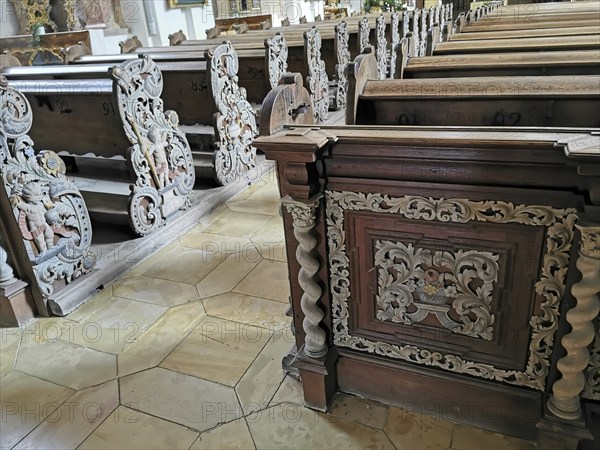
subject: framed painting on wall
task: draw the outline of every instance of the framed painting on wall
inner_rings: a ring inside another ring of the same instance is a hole
[[[188,7],[201,6],[205,4],[207,0],[168,0],[170,9],[171,8],[177,8]]]

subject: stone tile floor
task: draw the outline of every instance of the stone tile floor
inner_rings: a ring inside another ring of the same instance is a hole
[[[39,318],[20,328],[0,328],[0,395],[1,399],[0,448],[121,449],[329,448],[464,449],[532,449],[531,443],[339,393],[329,415],[303,408],[301,383],[283,374],[280,361],[293,344],[286,313],[289,290],[282,222],[278,214],[278,190],[272,173],[214,212],[210,218],[134,268],[66,318]]]

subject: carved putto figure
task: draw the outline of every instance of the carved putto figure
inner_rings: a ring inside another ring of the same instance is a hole
[[[89,250],[92,236],[90,219],[83,198],[73,183],[65,177],[65,164],[55,152],[45,151],[35,154],[33,143],[27,134],[32,124],[31,108],[25,96],[10,88],[5,79],[0,78],[0,103],[3,107],[0,117],[0,176],[27,255],[36,277],[37,285],[44,297],[50,297],[61,284],[70,282],[93,268],[96,258]],[[63,315],[62,306],[49,301],[51,311],[56,314]],[[9,220],[9,216],[1,220]]]
[[[14,195],[11,199],[11,203],[20,211],[18,222],[24,238],[35,242],[40,253],[44,253],[49,249],[54,248],[54,232],[48,221],[56,222],[57,217],[51,212],[55,205],[50,201],[45,199],[39,182],[29,182],[23,186],[21,195]]]

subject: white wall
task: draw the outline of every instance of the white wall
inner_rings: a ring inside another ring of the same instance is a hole
[[[19,28],[17,19],[14,8],[10,0],[0,0],[0,37],[8,37],[17,35]]]

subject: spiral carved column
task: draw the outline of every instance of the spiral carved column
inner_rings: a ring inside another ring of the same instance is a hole
[[[595,333],[593,321],[598,315],[600,311],[600,300],[598,296],[600,289],[600,279],[598,275],[600,271],[600,225],[576,225],[581,233],[581,247],[576,265],[582,276],[581,280],[573,285],[572,292],[576,300],[575,306],[567,312],[566,319],[573,329],[562,338],[562,344],[566,351],[566,355],[557,362],[557,366],[563,377],[556,381],[552,388],[552,395],[548,404],[549,410],[558,417],[569,420],[576,420],[582,418],[580,395],[585,385],[585,378],[584,371],[590,362],[590,355],[588,347],[594,338]]]
[[[326,335],[320,324],[325,316],[318,304],[323,292],[321,287],[314,279],[315,274],[320,270],[320,264],[315,255],[314,250],[318,242],[313,233],[316,220],[316,215],[322,195],[320,194],[305,202],[295,201],[289,196],[282,199],[282,203],[293,218],[294,235],[299,244],[296,251],[296,258],[300,266],[298,281],[303,291],[301,299],[301,308],[304,315],[303,326],[306,335],[305,339],[304,352],[309,356],[315,358],[324,356],[328,350],[328,346],[326,342]]]

